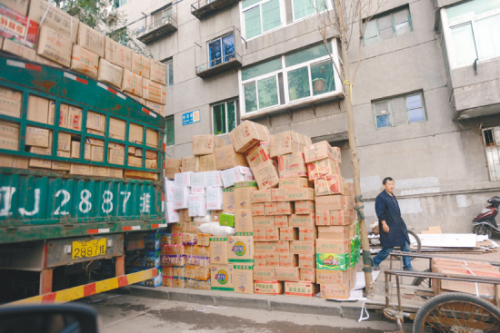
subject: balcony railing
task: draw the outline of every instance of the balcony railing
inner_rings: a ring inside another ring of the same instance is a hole
[[[242,66],[242,56],[236,53],[231,54],[223,56],[225,57],[215,59],[202,65],[196,66],[196,75],[202,78],[206,78],[217,74],[227,70],[237,68]]]
[[[191,11],[194,16],[201,20],[204,18],[214,14],[218,11],[230,6],[240,1],[241,0],[198,0],[191,5]]]
[[[137,39],[146,44],[165,36],[170,34],[173,32],[177,31],[177,23],[173,16],[167,16],[158,21],[157,21],[150,25],[146,26],[145,30],[138,35]]]

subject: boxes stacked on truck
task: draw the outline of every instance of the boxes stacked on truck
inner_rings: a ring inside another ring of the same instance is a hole
[[[150,287],[158,287],[162,285],[162,274],[163,269],[160,264],[160,260],[161,256],[160,252],[161,246],[161,241],[163,234],[157,231],[153,232],[128,235],[125,242],[126,246],[125,265],[126,274],[134,273],[140,271],[157,267],[157,277],[139,283],[140,285]]]

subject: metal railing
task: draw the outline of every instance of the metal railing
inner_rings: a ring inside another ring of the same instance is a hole
[[[146,26],[144,30],[140,34],[143,35],[159,28],[166,25],[171,25],[177,27],[177,23],[172,14],[166,17],[164,17],[160,20],[156,21],[151,24]]]
[[[225,64],[228,64],[234,61],[239,61],[241,64],[242,60],[242,56],[235,52],[232,53],[219,58],[214,59],[206,63],[196,66],[196,70],[198,74],[199,73],[215,68],[221,67]]]

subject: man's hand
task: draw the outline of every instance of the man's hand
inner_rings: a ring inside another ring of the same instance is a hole
[[[383,230],[385,233],[389,233],[390,229],[388,225],[387,225],[385,221],[382,221],[382,224]]]

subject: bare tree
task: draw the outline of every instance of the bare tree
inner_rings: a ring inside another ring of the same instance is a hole
[[[352,100],[352,90],[361,60],[361,52],[362,48],[364,31],[367,24],[371,18],[379,9],[385,0],[334,0],[333,9],[321,14],[321,22],[318,30],[321,34],[325,46],[329,54],[335,69],[343,84],[344,91],[348,130],[348,140],[350,149],[356,200],[356,209],[358,213],[361,241],[361,246],[363,250],[363,271],[365,272],[366,292],[369,292],[372,280],[371,267],[372,262],[364,217],[363,203],[360,185],[360,170],[355,131]],[[351,76],[349,53],[352,38],[354,33],[359,32],[357,60],[355,66],[354,72]],[[327,41],[332,35],[340,40],[341,49],[340,54],[342,60],[338,69]]]

